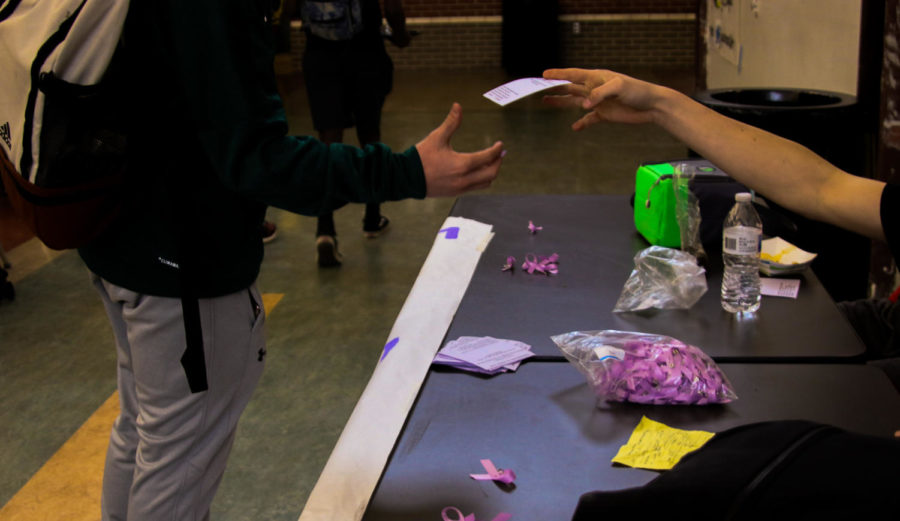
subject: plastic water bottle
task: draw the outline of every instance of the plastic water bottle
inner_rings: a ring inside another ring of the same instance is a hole
[[[723,224],[723,252],[724,272],[721,290],[721,304],[726,311],[734,313],[756,311],[760,304],[759,252],[762,230],[761,220],[751,202],[751,194],[747,192],[735,194],[735,204],[729,212]]]

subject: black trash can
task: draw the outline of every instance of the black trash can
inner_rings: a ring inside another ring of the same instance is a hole
[[[694,99],[719,113],[804,145],[841,169],[856,175],[867,175],[867,156],[860,109],[855,96],[834,92],[806,89],[768,88],[707,89],[694,95]],[[867,293],[870,251],[871,243],[867,238],[824,223],[809,220],[785,209],[775,207],[798,225],[793,237],[782,237],[808,251],[819,253],[812,267],[831,296],[837,301],[865,298]]]
[[[559,8],[557,0],[503,0],[502,5],[502,65],[509,75],[516,77],[540,77],[543,70],[560,66],[560,55]]]

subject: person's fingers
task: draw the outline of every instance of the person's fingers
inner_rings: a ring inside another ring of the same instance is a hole
[[[572,107],[581,108],[585,98],[579,96],[557,95],[546,95],[542,97],[542,102],[547,105],[554,107]]]
[[[564,68],[562,69],[548,69],[543,72],[543,79],[567,80],[576,83],[584,83],[591,78],[592,71],[576,68]]]
[[[426,188],[426,196],[430,197],[449,196],[454,196],[477,188],[488,187],[497,176],[503,159],[500,157],[490,163],[471,170],[461,172],[452,176],[445,176],[442,180],[438,179],[435,183],[427,183]]]
[[[572,125],[572,130],[579,131],[592,125],[598,123],[602,121],[602,119],[598,113],[593,111],[586,114]]]
[[[454,102],[446,118],[436,130],[440,143],[448,144],[453,135],[460,125],[462,116],[462,109],[459,103]]]
[[[491,162],[469,172],[464,178],[464,191],[489,187],[498,174],[503,159],[498,157],[495,161]]]
[[[498,140],[495,144],[488,148],[476,152],[466,153],[458,153],[458,158],[460,162],[460,172],[466,173],[477,170],[493,163],[501,158],[503,154],[503,143]]]
[[[567,95],[585,97],[589,95],[591,89],[585,85],[570,83],[556,86],[546,91],[546,95]]]
[[[582,106],[587,109],[595,107],[603,101],[618,94],[623,85],[623,79],[616,77],[594,88],[589,92],[584,101]]]

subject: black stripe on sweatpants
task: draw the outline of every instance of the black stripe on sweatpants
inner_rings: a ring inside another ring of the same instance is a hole
[[[208,390],[208,385],[205,362],[199,304],[199,300],[195,297],[184,296],[181,298],[186,341],[186,347],[180,361],[185,372],[189,387],[192,393],[202,392]]]

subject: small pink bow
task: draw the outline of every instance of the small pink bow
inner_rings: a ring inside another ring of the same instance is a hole
[[[526,259],[522,266],[522,268],[530,274],[537,272],[549,275],[558,273],[558,267],[557,263],[559,256],[555,252],[552,255],[539,257],[533,254],[527,254]]]
[[[476,480],[492,480],[501,482],[507,484],[513,483],[517,477],[511,469],[497,469],[490,459],[483,459],[479,461],[487,472],[487,474],[470,474],[470,477]]]
[[[464,516],[458,508],[452,506],[448,506],[443,509],[441,514],[444,521],[477,521],[475,517],[474,513]],[[502,512],[494,517],[492,521],[508,521],[512,516],[510,513]],[[449,513],[454,513],[457,517],[452,519],[449,515]]]
[[[532,234],[536,234],[537,232],[538,231],[543,229],[543,227],[534,225],[532,221],[530,219],[528,223],[528,228]]]

